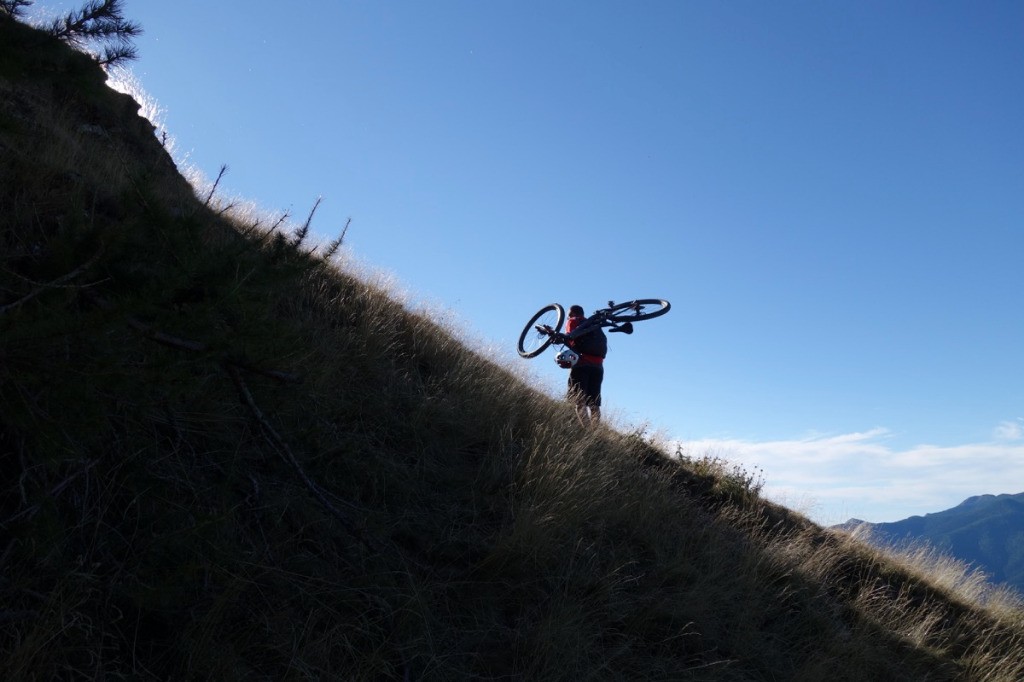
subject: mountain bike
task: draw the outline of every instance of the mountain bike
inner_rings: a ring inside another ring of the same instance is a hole
[[[610,300],[607,308],[597,310],[575,329],[572,336],[576,337],[595,327],[608,327],[610,332],[633,334],[632,323],[657,317],[669,312],[671,305],[667,300],[648,298],[616,304]],[[556,302],[542,308],[528,321],[519,337],[517,348],[519,355],[525,358],[535,358],[552,344],[564,344],[570,339],[560,331],[566,317],[565,308]]]

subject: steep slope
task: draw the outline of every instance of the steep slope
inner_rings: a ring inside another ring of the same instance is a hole
[[[639,435],[577,429],[571,410],[461,345],[449,332],[304,247],[303,239],[197,199],[130,100],[105,88],[103,74],[89,59],[0,14],[0,530],[0,675],[4,679],[224,679],[1011,680],[1024,676],[1021,615],[1015,606],[982,610],[869,548],[759,499],[746,483],[711,461],[678,462]]]

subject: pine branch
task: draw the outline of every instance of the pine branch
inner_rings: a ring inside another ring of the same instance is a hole
[[[271,226],[267,232],[268,235],[274,232],[286,221],[291,217],[290,213],[286,211],[286,212],[282,214],[280,218]]]
[[[85,463],[85,466],[75,471],[53,487],[51,489],[44,499],[51,500],[61,493],[68,485],[81,475],[88,472],[100,460],[92,460]],[[4,521],[2,525],[6,526],[19,519],[26,516],[30,519],[37,513],[41,506],[40,504],[36,504],[21,511]]]
[[[334,255],[343,243],[351,222],[351,217],[347,219],[340,236],[328,244],[323,251],[322,256],[325,261],[329,261]]]
[[[141,25],[125,20],[122,15],[123,10],[121,0],[89,0],[80,11],[73,11],[61,18],[53,20],[47,29],[48,33],[62,40],[75,43],[96,39],[121,39],[126,40],[142,34]]]
[[[222,164],[217,177],[212,186],[204,202],[204,206],[208,207],[220,182],[229,167],[226,164]]]
[[[219,210],[216,214],[218,216],[222,216],[236,208],[237,204],[236,202],[231,202]]]
[[[31,300],[48,289],[61,288],[83,288],[91,285],[70,285],[65,283],[77,278],[95,264],[104,252],[102,246],[91,259],[74,270],[49,282],[41,283],[31,280],[9,270],[4,270],[37,287],[18,300],[0,307],[0,315],[5,313]]]
[[[101,66],[107,67],[119,64],[128,61],[133,61],[137,59],[139,55],[137,47],[130,43],[123,41],[114,46],[109,46],[104,48],[98,60]]]
[[[25,8],[33,4],[33,0],[0,0],[0,13],[4,13],[15,19],[19,18],[24,15]]]
[[[310,229],[312,220],[314,215],[322,200],[322,197],[318,197],[307,218],[303,226],[296,232],[292,242],[292,246],[296,247],[300,246],[307,236]]]
[[[96,58],[101,65],[107,67],[120,64],[138,58],[138,50],[130,41],[144,32],[139,24],[125,20],[122,15],[123,10],[121,0],[89,0],[81,10],[70,12],[61,18],[55,19],[44,29],[50,35],[82,49],[90,41],[105,41],[114,43],[103,48]],[[19,0],[7,0],[15,3]]]
[[[214,350],[211,346],[204,342],[173,335],[165,332],[132,316],[127,316],[126,323],[146,338],[162,345],[192,352],[204,353]],[[221,359],[225,365],[269,377],[282,382],[295,383],[301,382],[302,378],[294,373],[262,368],[248,360],[237,356],[227,355]],[[88,298],[95,305],[104,311],[111,312],[116,310],[114,304],[95,294],[89,294]]]
[[[286,212],[282,214],[278,220],[260,235],[256,236],[253,240],[253,244],[258,247],[264,244],[273,236],[279,227],[287,221],[291,217],[290,213]]]
[[[271,225],[269,229],[266,230],[266,235],[264,235],[263,239],[258,242],[261,243],[269,237],[290,218],[293,216],[286,210],[277,221]]]
[[[257,230],[262,222],[260,218],[256,218],[253,223],[249,225],[238,229],[239,234],[243,237],[247,237]]]
[[[324,492],[308,475],[288,445],[273,427],[255,401],[251,392],[236,368],[232,366],[226,366],[225,369],[239,393],[241,400],[248,408],[267,439],[283,458],[293,469],[307,488],[327,511],[331,513],[351,535],[372,552],[379,553],[384,549],[365,533],[345,514],[329,500]]]

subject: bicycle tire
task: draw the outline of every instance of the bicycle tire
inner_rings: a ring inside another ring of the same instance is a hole
[[[615,305],[608,309],[608,319],[615,322],[633,322],[651,319],[666,314],[672,306],[667,300],[648,298],[646,299],[639,299]],[[656,306],[653,310],[643,311],[644,306]]]
[[[521,332],[517,345],[518,354],[525,358],[534,358],[550,346],[552,341],[550,336],[536,331],[535,326],[540,325],[548,325],[556,332],[560,331],[565,318],[565,308],[559,304],[555,303],[545,306],[532,316]]]

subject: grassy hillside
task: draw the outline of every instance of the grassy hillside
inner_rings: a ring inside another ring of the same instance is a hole
[[[927,544],[968,564],[978,567],[988,575],[991,582],[1006,585],[1017,591],[1024,591],[1024,493],[974,496],[953,508],[923,516],[915,516],[896,522],[873,524],[855,520],[842,524],[844,528],[852,530],[876,545],[894,547]]]
[[[974,605],[977,585],[956,570],[929,574],[760,499],[750,478],[713,460],[672,458],[639,434],[579,429],[570,407],[526,385],[515,373],[468,350],[450,333],[309,248],[299,232],[198,199],[130,98],[110,91],[93,60],[0,14],[0,678],[7,680],[94,679],[597,680],[1024,680],[1024,616],[1015,603],[993,597],[985,609]]]

